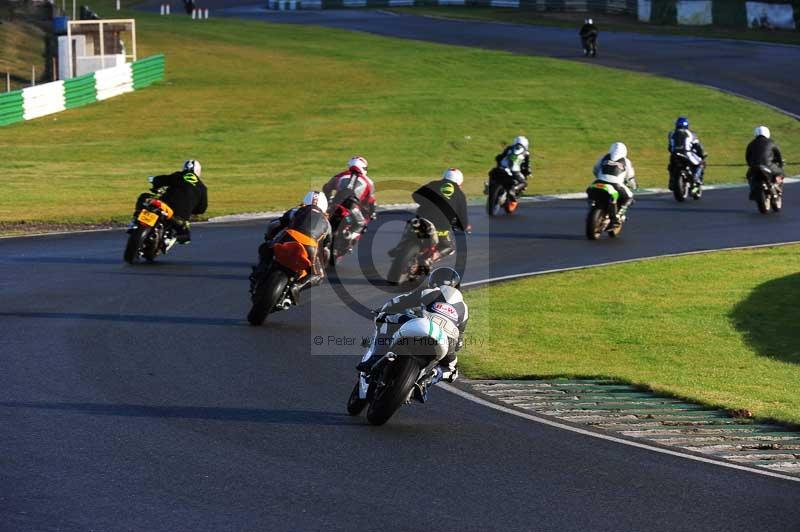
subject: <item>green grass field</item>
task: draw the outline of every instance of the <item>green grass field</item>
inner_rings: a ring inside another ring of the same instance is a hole
[[[159,86],[31,122],[0,128],[0,149],[4,157],[4,193],[0,199],[0,222],[95,222],[126,219],[147,175],[174,170],[186,157],[200,158],[210,190],[210,215],[285,208],[297,202],[300,194],[340,169],[348,157],[356,152],[369,158],[382,202],[408,199],[405,193],[380,194],[380,181],[397,178],[419,182],[439,176],[445,167],[455,164],[465,170],[467,193],[480,195],[483,179],[502,143],[523,132],[532,137],[535,169],[533,193],[582,190],[589,180],[591,165],[613,140],[626,140],[644,186],[665,186],[665,135],[678,114],[688,114],[711,152],[708,182],[741,181],[743,151],[754,125],[768,123],[778,140],[788,146],[800,140],[799,122],[749,102],[675,81],[564,61],[385,38],[325,29],[216,19],[202,22],[136,13],[141,56],[162,52],[167,56],[167,82]]]
[[[795,310],[800,299],[800,245],[756,250],[724,252],[633,263],[532,278],[467,291],[471,312],[467,349],[460,358],[464,373],[471,378],[586,377],[611,377],[670,394],[732,409],[748,409],[756,416],[800,425],[800,331]]]
[[[693,26],[676,26],[642,23],[635,18],[621,15],[610,15],[599,13],[592,14],[563,12],[545,12],[528,9],[504,8],[477,6],[417,6],[402,8],[390,8],[399,13],[477,20],[488,20],[521,24],[529,24],[572,28],[577,30],[587,16],[591,16],[602,31],[619,31],[652,34],[680,35],[743,40],[748,40],[792,44],[800,44],[800,32],[788,30],[762,30],[746,28],[736,28]]]

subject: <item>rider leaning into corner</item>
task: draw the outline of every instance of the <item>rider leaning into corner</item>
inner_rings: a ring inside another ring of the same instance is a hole
[[[509,190],[511,209],[512,211],[516,208],[518,195],[519,197],[528,185],[528,178],[531,174],[529,143],[528,137],[523,136],[517,136],[512,144],[508,146],[499,154],[495,158],[497,165],[493,172],[496,179],[501,183],[510,176],[512,180]]]
[[[613,203],[610,207],[611,228],[619,227],[621,223],[620,219],[625,213],[633,200],[633,193],[627,185],[631,184],[635,187],[635,171],[631,162],[627,157],[627,146],[619,141],[611,145],[609,152],[600,158],[594,166],[593,172],[596,179],[593,183],[604,183],[612,185],[620,195],[619,209]]]
[[[279,218],[270,222],[264,237],[265,242],[259,246],[260,265],[268,265],[273,257],[285,252],[286,261],[297,264],[296,271],[305,271],[304,275],[290,288],[295,303],[299,303],[299,291],[320,284],[324,277],[324,266],[327,262],[331,237],[331,231],[326,212],[328,203],[324,193],[312,190],[305,195],[300,205],[287,211]],[[296,243],[302,244],[305,253],[299,256],[290,249]]]
[[[348,169],[333,176],[323,187],[323,192],[329,199],[331,207],[352,197],[356,200],[365,219],[360,221],[359,225],[366,225],[368,219],[374,219],[376,207],[374,182],[367,176],[368,162],[364,157],[354,156],[348,162]]]
[[[760,166],[767,166],[776,180],[784,176],[784,161],[780,150],[776,143],[772,140],[770,130],[765,126],[760,126],[754,129],[754,138],[748,145],[746,149],[746,160],[748,167],[747,179],[750,186],[750,200],[755,199],[754,185],[753,180],[756,169]]]
[[[442,179],[429,182],[418,189],[412,194],[413,200],[418,204],[417,217],[430,221],[434,225],[430,229],[431,239],[435,247],[431,263],[453,253],[455,244],[452,235],[452,230],[456,229],[468,232],[472,231],[468,219],[468,213],[466,197],[462,190],[463,178],[462,172],[456,168],[448,168],[443,174]],[[397,246],[388,252],[393,257],[397,250],[402,248],[402,240]]]
[[[176,239],[179,244],[188,244],[191,239],[189,220],[192,214],[201,214],[206,211],[208,203],[206,186],[200,179],[202,172],[202,166],[198,160],[187,160],[180,171],[171,174],[148,177],[152,191],[141,194],[137,200],[131,227],[135,226],[135,217],[147,199],[157,197],[172,208],[174,212],[171,222],[177,229]],[[155,193],[160,189],[166,187],[166,191],[160,194]]]
[[[454,269],[447,267],[440,267],[431,272],[425,282],[413,291],[395,297],[382,306],[376,318],[378,330],[371,346],[356,369],[361,372],[368,374],[374,364],[388,352],[391,343],[387,341],[406,322],[419,317],[426,317],[436,322],[447,336],[449,347],[447,355],[440,360],[430,385],[434,384],[441,380],[452,382],[458,377],[458,362],[457,353],[464,344],[464,334],[468,319],[468,308],[460,291],[461,277]]]
[[[668,137],[668,149],[671,155],[670,161],[668,169],[672,172],[673,165],[677,163],[676,159],[678,154],[684,155],[690,164],[695,184],[702,185],[705,165],[706,153],[696,134],[689,129],[689,122],[687,117],[679,117],[676,121],[675,126],[675,130],[670,133]]]

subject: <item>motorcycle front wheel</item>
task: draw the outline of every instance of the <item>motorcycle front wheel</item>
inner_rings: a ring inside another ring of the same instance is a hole
[[[377,379],[373,379],[371,386],[377,386],[373,394],[366,416],[369,423],[373,425],[384,425],[406,400],[411,393],[420,369],[415,359],[409,356],[399,356],[395,362],[386,365],[383,370],[383,374]]]

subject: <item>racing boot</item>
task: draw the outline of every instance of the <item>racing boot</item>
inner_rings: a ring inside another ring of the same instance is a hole
[[[188,221],[183,220],[173,217],[173,223],[176,229],[176,240],[179,244],[184,245],[191,243],[190,225]]]

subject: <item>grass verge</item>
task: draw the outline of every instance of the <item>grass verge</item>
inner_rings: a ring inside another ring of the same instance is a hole
[[[46,77],[46,56],[45,33],[40,27],[23,17],[9,18],[7,13],[0,9],[0,91],[5,92],[7,88],[7,73],[11,91],[30,86],[33,71],[32,67],[36,69],[37,83],[49,81]]]
[[[466,192],[473,197],[481,193],[483,179],[502,143],[523,132],[533,139],[535,173],[531,193],[576,191],[585,188],[593,163],[613,140],[626,140],[643,186],[665,186],[665,134],[679,113],[690,116],[711,154],[707,182],[742,181],[743,151],[754,125],[766,122],[782,144],[789,145],[800,142],[800,122],[744,100],[677,81],[572,62],[386,38],[329,29],[219,19],[204,21],[123,11],[121,17],[136,16],[140,57],[163,51],[167,57],[167,81],[159,86],[33,121],[0,128],[0,150],[4,155],[3,194],[0,198],[0,222],[73,223],[125,221],[148,175],[174,170],[187,157],[202,160],[210,198],[209,215],[287,208],[333,173],[355,152],[369,158],[382,203],[408,199],[407,191],[381,192],[381,182],[401,178],[417,183],[439,176],[444,168],[456,164],[466,172]],[[103,1],[93,7],[103,13]]]
[[[460,357],[464,373],[471,378],[608,377],[648,387],[653,390],[725,408],[750,410],[755,416],[800,425],[800,330],[797,326],[795,312],[800,296],[800,245],[669,258],[544,276],[471,290],[467,294],[471,309],[467,351]]]
[[[390,8],[395,12],[414,15],[425,15],[459,19],[480,20],[571,28],[577,31],[587,16],[591,16],[602,31],[614,31],[650,34],[691,36],[767,42],[800,45],[800,32],[788,30],[763,30],[747,28],[731,28],[704,26],[674,26],[643,23],[632,17],[595,13],[545,12],[527,9],[501,8],[478,6],[426,6],[422,7]]]

